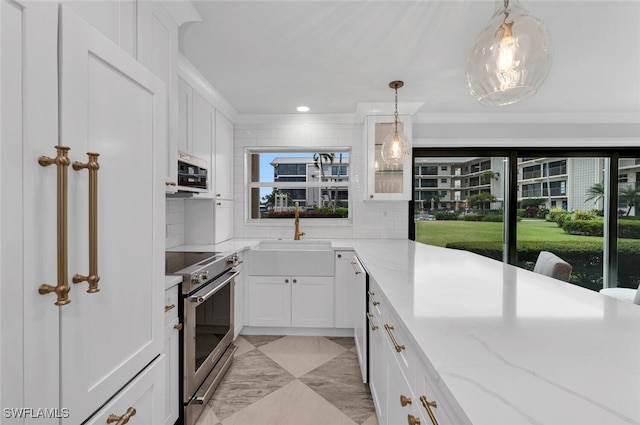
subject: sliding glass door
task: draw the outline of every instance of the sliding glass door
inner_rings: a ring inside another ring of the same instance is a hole
[[[412,238],[421,243],[469,251],[532,270],[541,251],[550,251],[571,264],[573,269],[568,282],[593,290],[617,286],[637,288],[640,281],[640,164],[640,158],[631,155],[632,150],[597,150],[569,151],[557,149],[414,149],[414,222]]]

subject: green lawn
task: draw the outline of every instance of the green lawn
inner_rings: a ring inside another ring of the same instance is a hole
[[[487,222],[455,221],[416,221],[416,241],[432,245],[445,247],[448,242],[469,241],[501,241],[503,223]],[[517,235],[518,241],[581,241],[586,240],[591,241],[598,240],[602,241],[601,237],[584,236],[567,234],[554,223],[541,220],[521,220],[517,226]]]

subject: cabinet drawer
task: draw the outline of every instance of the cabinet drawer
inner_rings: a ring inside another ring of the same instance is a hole
[[[180,285],[175,285],[165,291],[165,295],[164,308],[165,312],[164,316],[165,318],[164,323],[166,325],[178,317],[179,290]]]
[[[416,359],[414,370],[414,374],[417,380],[414,393],[416,397],[416,405],[419,406],[420,412],[423,418],[423,424],[432,425],[436,423],[440,425],[454,424],[458,425],[472,425],[468,418],[459,406],[455,399],[431,365],[424,357]]]
[[[395,312],[389,309],[386,320],[382,324],[382,329],[388,344],[391,350],[392,356],[398,364],[402,372],[408,377],[413,377],[412,369],[415,365],[416,348],[410,340],[406,329]],[[415,382],[409,382],[412,387],[415,385]]]
[[[368,311],[375,315],[381,324],[387,320],[386,313],[386,309],[387,307],[385,301],[382,296],[382,292],[377,286],[375,282],[371,277],[367,294],[368,304]]]
[[[137,425],[162,424],[164,411],[164,397],[165,383],[164,378],[165,356],[161,355],[148,366],[135,378],[119,392],[101,409],[84,424],[89,425],[101,425],[106,424],[108,419],[122,416],[128,413],[130,417],[128,425]]]

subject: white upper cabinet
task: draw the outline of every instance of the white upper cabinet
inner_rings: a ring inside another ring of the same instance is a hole
[[[192,128],[193,110],[193,88],[181,78],[179,78],[178,87],[178,117],[177,121],[178,125],[177,140],[177,150],[184,152],[189,153],[191,147],[193,127]],[[177,151],[175,153],[177,159]]]
[[[215,193],[217,198],[231,200],[233,197],[233,124],[223,115],[218,111],[216,115],[215,141]]]
[[[166,146],[167,156],[164,176],[166,191],[170,193],[174,192],[177,184],[178,119],[178,73],[177,69],[178,51],[178,25],[163,6],[159,2],[145,1],[139,1],[138,6],[138,60],[158,77],[165,82],[167,95],[167,109],[166,130],[168,135]]]
[[[130,0],[107,0],[85,1],[72,0],[59,2],[67,8],[73,11],[94,28],[130,55],[135,58],[137,57],[137,51],[138,47],[137,42],[138,35],[136,17],[137,9],[141,3],[145,3],[145,1]]]
[[[365,121],[364,143],[367,154],[367,185],[366,200],[394,201],[411,200],[412,183],[411,172],[412,172],[411,155],[401,164],[387,164],[382,158],[381,153],[382,145],[386,137],[394,133],[394,116],[366,116]],[[399,130],[403,130],[410,143],[412,139],[412,120],[410,116],[400,115],[398,125]]]

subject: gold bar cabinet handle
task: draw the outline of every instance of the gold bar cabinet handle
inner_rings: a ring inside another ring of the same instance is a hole
[[[435,400],[433,401],[428,401],[426,397],[426,396],[423,395],[419,397],[422,404],[426,410],[429,417],[433,424],[434,425],[438,425],[438,422],[434,414],[431,409],[431,407],[436,408],[437,408],[437,404]]]
[[[115,425],[124,425],[128,423],[131,417],[136,415],[136,409],[132,407],[129,407],[124,415],[120,416],[118,416],[114,414],[110,414],[107,419],[106,422],[108,424],[114,423],[115,421]]]
[[[165,305],[164,312],[165,310],[165,313],[175,308],[176,306],[176,304],[172,304],[168,305]]]
[[[350,262],[351,265],[356,275],[361,274],[361,272],[357,267],[357,263],[355,262]]]
[[[68,167],[70,163],[68,156],[69,147],[63,146],[55,146],[58,155],[55,158],[40,156],[38,162],[41,166],[46,167],[52,165],[56,165],[57,169],[57,274],[57,285],[53,286],[45,283],[41,284],[38,290],[39,294],[46,294],[54,292],[57,296],[57,300],[54,305],[62,306],[67,304],[71,301],[68,297],[70,287],[67,280],[68,270],[67,217],[67,181]]]
[[[399,353],[400,352],[407,347],[404,346],[406,345],[399,345],[396,340],[391,331],[395,329],[394,327],[384,323],[384,327],[391,339],[396,351]]]
[[[77,171],[87,169],[89,174],[89,203],[88,207],[89,215],[89,275],[85,275],[75,274],[72,279],[73,283],[88,282],[89,286],[87,293],[95,293],[100,291],[98,284],[100,278],[98,274],[98,183],[98,171],[100,167],[98,160],[99,153],[87,153],[89,159],[87,163],[83,163],[76,161],[72,164],[73,169]]]

